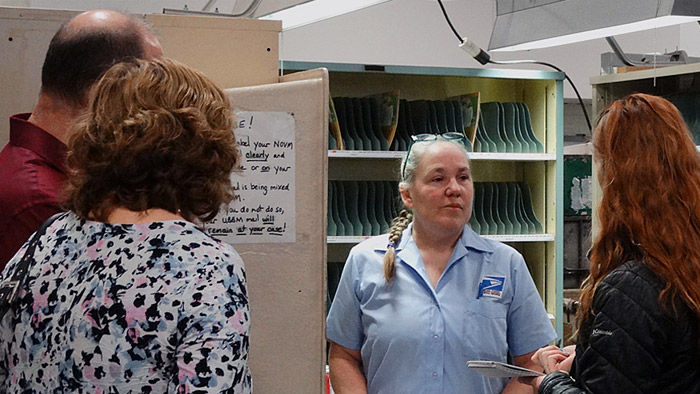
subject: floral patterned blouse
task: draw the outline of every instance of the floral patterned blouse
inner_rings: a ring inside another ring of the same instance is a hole
[[[0,393],[250,393],[252,384],[248,363],[249,333],[249,307],[243,262],[231,246],[212,239],[191,223],[184,221],[168,221],[126,225],[115,225],[83,220],[69,212],[61,215],[48,229],[36,249],[32,266],[18,300],[0,322]],[[26,243],[1,274],[9,277],[26,249]]]

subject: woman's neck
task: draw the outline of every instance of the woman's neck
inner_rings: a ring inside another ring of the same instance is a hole
[[[415,243],[418,248],[430,282],[433,288],[437,288],[437,284],[445,269],[456,244],[461,234],[446,233],[439,231],[432,231],[414,223],[412,230],[412,235]]]
[[[158,208],[154,208],[143,211],[133,211],[123,207],[115,207],[110,213],[107,218],[106,222],[112,224],[133,224],[155,222],[173,220],[185,220],[181,214],[172,212]]]
[[[431,229],[427,229],[414,221],[412,229],[412,234],[414,241],[420,250],[447,250],[452,251],[461,235],[461,231],[454,233],[445,233],[441,231],[431,231]]]

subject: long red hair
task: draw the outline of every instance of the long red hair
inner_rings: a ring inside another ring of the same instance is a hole
[[[623,263],[633,260],[646,265],[665,281],[666,285],[661,294],[659,301],[663,304],[678,296],[700,316],[700,156],[679,111],[672,103],[660,97],[643,94],[633,94],[610,104],[600,115],[594,133],[594,146],[602,197],[598,205],[599,231],[593,243],[590,255],[590,274],[584,283],[579,312],[579,323],[590,315],[592,298],[597,286],[603,278]]]

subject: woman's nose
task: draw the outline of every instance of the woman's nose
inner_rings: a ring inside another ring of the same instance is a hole
[[[459,196],[461,192],[461,186],[456,178],[452,178],[448,184],[446,188],[446,195],[451,196]]]

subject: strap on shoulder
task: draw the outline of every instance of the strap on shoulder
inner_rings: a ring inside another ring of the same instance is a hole
[[[29,242],[28,246],[25,253],[17,264],[11,277],[0,283],[0,316],[4,315],[11,305],[16,297],[17,292],[24,283],[28,269],[33,259],[34,253],[39,241],[40,237],[45,234],[47,228],[63,213],[58,213],[46,220],[33,235]]]

